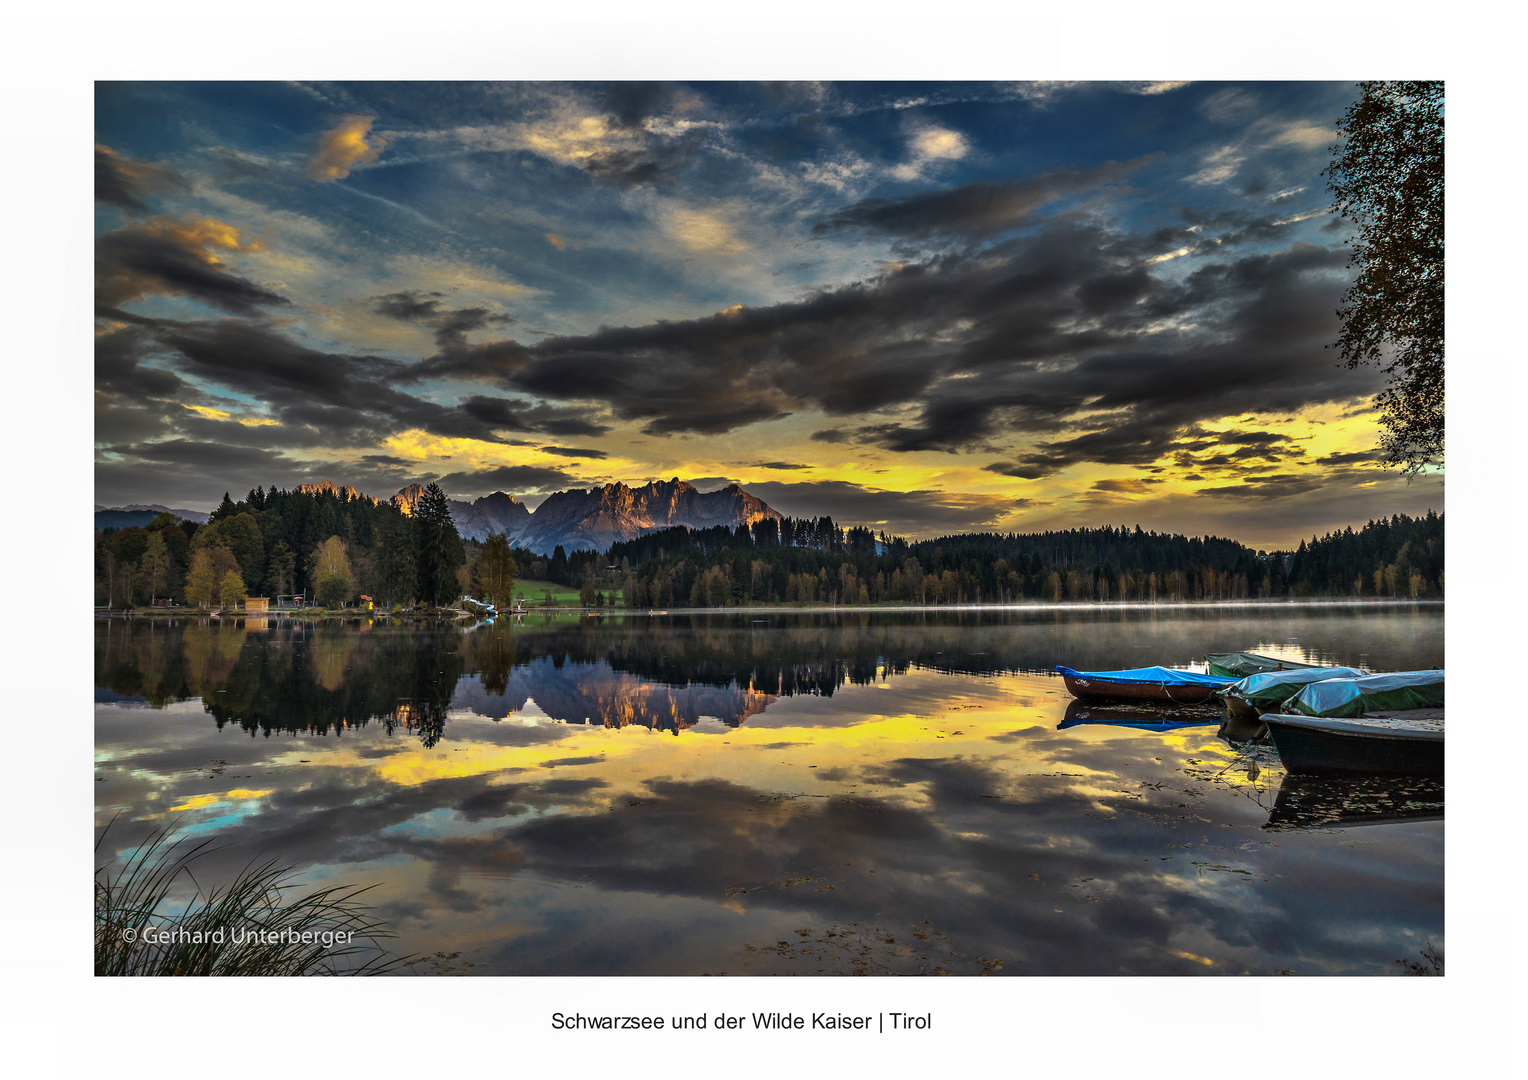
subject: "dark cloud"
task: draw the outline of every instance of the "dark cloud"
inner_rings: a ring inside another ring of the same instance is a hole
[[[1160,484],[1164,482],[1161,478],[1114,478],[1096,481],[1092,486],[1091,490],[1108,493],[1135,494],[1145,493],[1150,490],[1149,485]]]
[[[410,463],[385,454],[363,454],[348,476],[317,475],[285,453],[307,450],[367,448],[402,430],[419,429],[438,436],[473,438],[509,445],[531,445],[524,440],[504,440],[495,430],[505,418],[488,405],[508,406],[504,399],[480,398],[460,406],[442,405],[413,396],[390,385],[405,368],[398,361],[376,356],[326,353],[303,346],[260,324],[235,320],[188,322],[142,320],[97,336],[98,402],[97,440],[109,453],[137,463],[141,481],[159,490],[187,492],[186,499],[205,498],[202,474],[217,471],[210,484],[219,488],[338,479],[361,487],[393,489],[411,478]],[[509,426],[544,434],[598,434],[608,429],[585,419],[587,411],[550,406],[525,407]],[[271,425],[249,426],[163,405],[166,399],[224,409],[237,408],[237,402],[208,396],[196,384],[218,386],[232,397],[259,401]],[[578,482],[556,469],[529,469],[516,488],[567,487]],[[98,463],[98,479],[123,472],[124,464]]]
[[[1334,453],[1316,459],[1318,464],[1331,466],[1378,462],[1381,456],[1375,451],[1356,451],[1358,452]]]
[[[598,423],[591,419],[588,410],[559,408],[547,405],[532,405],[526,401],[479,395],[464,398],[460,406],[463,412],[493,428],[561,436],[599,436],[610,430],[610,425]]]
[[[553,446],[542,446],[537,448],[542,452],[558,456],[573,458],[605,459],[610,455],[605,451],[587,448],[580,448]]]
[[[821,236],[851,230],[861,230],[914,239],[947,236],[987,238],[1025,224],[1035,211],[1050,202],[1123,180],[1131,172],[1160,156],[1153,155],[1122,163],[1110,161],[1094,169],[1062,169],[1025,180],[983,181],[958,187],[897,198],[874,198],[840,209],[813,227],[815,234]]]
[[[413,366],[407,380],[446,375],[483,380],[546,399],[604,402],[616,419],[639,423],[646,434],[717,433],[806,409],[855,418],[899,407],[900,418],[816,432],[817,441],[859,441],[901,452],[995,449],[1020,434],[1039,443],[1026,454],[1007,458],[991,471],[1035,478],[1082,461],[1148,467],[1198,424],[1228,415],[1278,415],[1315,403],[1348,401],[1375,391],[1377,379],[1337,368],[1323,348],[1338,331],[1333,313],[1344,284],[1344,252],[1304,243],[1274,252],[1205,262],[1185,277],[1163,278],[1141,273],[1142,259],[1157,245],[1094,223],[1065,219],[976,254],[948,254],[890,269],[869,280],[769,307],[735,309],[700,319],[550,338],[530,346],[495,341]]]
[[[775,461],[773,462],[755,462],[754,467],[785,471],[811,469],[813,465],[807,464]]]
[[[598,97],[617,125],[627,129],[640,127],[645,119],[663,110],[672,100],[675,89],[672,84],[649,81],[608,82],[596,87]]]
[[[1279,474],[1271,476],[1246,479],[1233,485],[1200,488],[1195,494],[1227,497],[1240,500],[1266,500],[1302,494],[1328,486],[1331,479],[1325,476],[1309,474]]]
[[[520,493],[531,492],[547,492],[585,487],[584,481],[560,470],[541,466],[499,466],[488,469],[450,473],[438,478],[438,482],[444,489],[456,494],[466,494],[474,497],[497,490]]]
[[[97,392],[123,396],[136,401],[155,399],[172,399],[178,396],[185,384],[174,372],[157,367],[146,366],[141,362],[144,351],[151,341],[151,334],[139,326],[126,326],[98,335],[95,342],[95,387]]]
[[[494,313],[483,307],[456,309],[443,308],[439,303],[444,294],[436,292],[426,294],[415,291],[402,291],[375,297],[375,309],[377,313],[403,321],[424,324],[433,329],[437,346],[443,355],[464,351],[468,348],[466,335],[471,332],[517,322],[511,315]]]
[[[117,207],[135,216],[146,215],[152,212],[144,200],[149,194],[168,191],[183,194],[190,192],[190,185],[185,178],[167,166],[135,162],[121,156],[108,147],[97,144],[95,148],[95,201]]]
[[[264,467],[272,474],[287,471],[294,464],[279,452],[246,446],[174,439],[145,444],[113,446],[108,449],[116,455],[135,458],[146,464],[192,465],[209,469]]]
[[[1015,501],[1005,496],[966,494],[925,490],[902,492],[871,489],[842,480],[804,482],[764,481],[749,483],[747,489],[784,515],[794,517],[832,516],[839,525],[864,525],[898,535],[923,536],[991,528],[1015,508]]]
[[[1037,464],[1026,465],[1014,462],[1002,461],[996,461],[981,467],[986,471],[1022,479],[1038,479],[1049,474],[1050,469]]]
[[[467,345],[463,335],[498,318],[478,309],[448,310],[434,294],[403,292],[376,298],[378,311],[437,328],[441,352],[412,366],[384,357],[323,353],[251,321],[173,323],[142,319],[106,338],[99,362],[110,380],[140,396],[171,393],[183,376],[264,402],[296,445],[366,446],[402,428],[504,442],[504,431],[570,438],[603,434],[619,421],[638,423],[647,434],[719,433],[809,408],[862,421],[813,433],[817,442],[861,442],[900,451],[997,451],[986,471],[1033,480],[1084,461],[1147,468],[1165,455],[1184,454],[1194,468],[1261,467],[1298,454],[1286,437],[1253,428],[1224,435],[1203,427],[1223,416],[1281,416],[1316,402],[1343,402],[1373,393],[1379,377],[1338,368],[1323,347],[1333,338],[1346,263],[1344,252],[1306,243],[1258,255],[1207,261],[1185,276],[1170,279],[1141,274],[1142,238],[1071,219],[1054,219],[1033,233],[973,254],[947,254],[888,270],[866,281],[769,307],[737,309],[700,319],[550,338],[528,347],[509,340]],[[814,510],[916,534],[992,522],[1013,505],[941,506],[930,492],[915,507],[881,494],[845,507],[804,497]],[[404,391],[417,382],[446,377],[476,379],[509,392],[472,394],[455,407],[429,402]],[[873,420],[877,410],[897,410],[897,419]],[[1021,438],[1028,452],[1002,451]]]
[[[404,321],[428,321],[439,315],[439,301],[445,294],[433,292],[426,294],[415,291],[402,291],[395,293],[381,295],[373,298],[375,302],[374,310],[378,313]]]
[[[96,298],[98,307],[113,309],[124,303],[155,295],[181,295],[207,303],[230,313],[246,317],[258,315],[263,308],[289,304],[287,298],[230,272],[215,254],[215,250],[255,250],[253,246],[240,244],[238,231],[218,222],[203,220],[187,222],[157,219],[104,234],[96,239]]]

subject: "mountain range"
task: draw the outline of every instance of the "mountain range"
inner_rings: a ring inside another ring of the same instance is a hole
[[[681,524],[696,529],[724,525],[730,528],[781,515],[736,484],[706,493],[677,478],[634,487],[619,482],[584,490],[559,491],[548,496],[534,511],[504,492],[496,492],[473,501],[447,500],[453,521],[462,537],[481,540],[494,533],[504,532],[512,545],[549,555],[559,544],[566,552],[578,549],[607,550],[613,543]],[[392,498],[405,512],[410,514],[425,488],[414,483]]]
[[[501,490],[472,501],[446,500],[453,521],[461,537],[480,541],[502,531],[511,544],[548,556],[559,544],[567,552],[580,549],[606,551],[613,543],[679,524],[698,529],[722,525],[732,528],[781,515],[735,483],[713,492],[700,492],[693,484],[675,478],[634,487],[618,482],[599,487],[554,492],[534,510]],[[142,526],[167,507],[136,505],[113,508],[96,507],[95,528]],[[410,516],[427,489],[417,482],[402,489],[390,500]],[[349,486],[340,487],[326,481],[302,486],[298,491],[368,498]],[[168,510],[181,518],[205,523],[209,514],[186,510]]]
[[[157,504],[133,504],[110,508],[97,504],[94,513],[94,525],[95,529],[141,527],[147,525],[161,513],[170,513],[183,520],[205,523],[209,517],[209,513],[183,509],[176,509]]]

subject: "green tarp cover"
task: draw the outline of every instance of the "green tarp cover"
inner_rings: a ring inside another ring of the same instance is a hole
[[[1255,708],[1266,710],[1276,708],[1298,692],[1300,688],[1310,683],[1337,678],[1356,679],[1364,677],[1367,673],[1359,669],[1347,667],[1314,667],[1281,672],[1275,671],[1249,676],[1224,691],[1226,696],[1236,696]]]
[[[1308,669],[1316,666],[1254,653],[1239,652],[1235,653],[1206,653],[1205,658],[1210,674],[1238,679],[1261,673],[1282,670]]]
[[[1444,706],[1444,670],[1397,672],[1370,675],[1354,679],[1332,679],[1309,684],[1283,705],[1283,711],[1317,717],[1357,717],[1369,712],[1440,708]]]

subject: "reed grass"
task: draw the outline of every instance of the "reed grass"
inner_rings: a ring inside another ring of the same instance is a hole
[[[228,885],[204,888],[192,871],[197,861],[214,850],[210,838],[194,842],[175,836],[173,822],[142,841],[113,876],[108,859],[96,872],[94,914],[95,974],[109,976],[188,975],[378,975],[402,968],[411,959],[387,953],[379,941],[396,936],[358,898],[375,886],[339,886],[315,890],[293,899],[295,870],[274,860],[250,861]],[[181,898],[171,896],[185,880],[194,891],[179,915],[171,913]],[[150,943],[145,937],[168,929],[178,932],[175,942]],[[278,932],[287,930],[289,940],[260,940],[259,931]],[[95,843],[98,861],[111,824]],[[303,932],[312,933],[317,940],[301,941]],[[324,944],[323,934],[333,935],[330,946]]]

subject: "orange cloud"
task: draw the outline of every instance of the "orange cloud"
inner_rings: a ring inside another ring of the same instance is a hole
[[[218,262],[205,248],[217,248],[248,253],[264,251],[264,246],[257,240],[243,241],[241,228],[210,218],[198,218],[183,220],[159,218],[131,230],[142,234],[172,241],[187,249],[204,249],[197,253],[211,265]]]
[[[387,144],[387,140],[379,136],[368,138],[375,116],[353,115],[342,118],[340,124],[321,135],[317,149],[306,166],[309,177],[320,182],[331,182],[348,176],[351,169],[373,164]]]
[[[549,242],[560,251],[564,249],[564,243],[559,237],[551,233],[545,233],[546,237]]]

